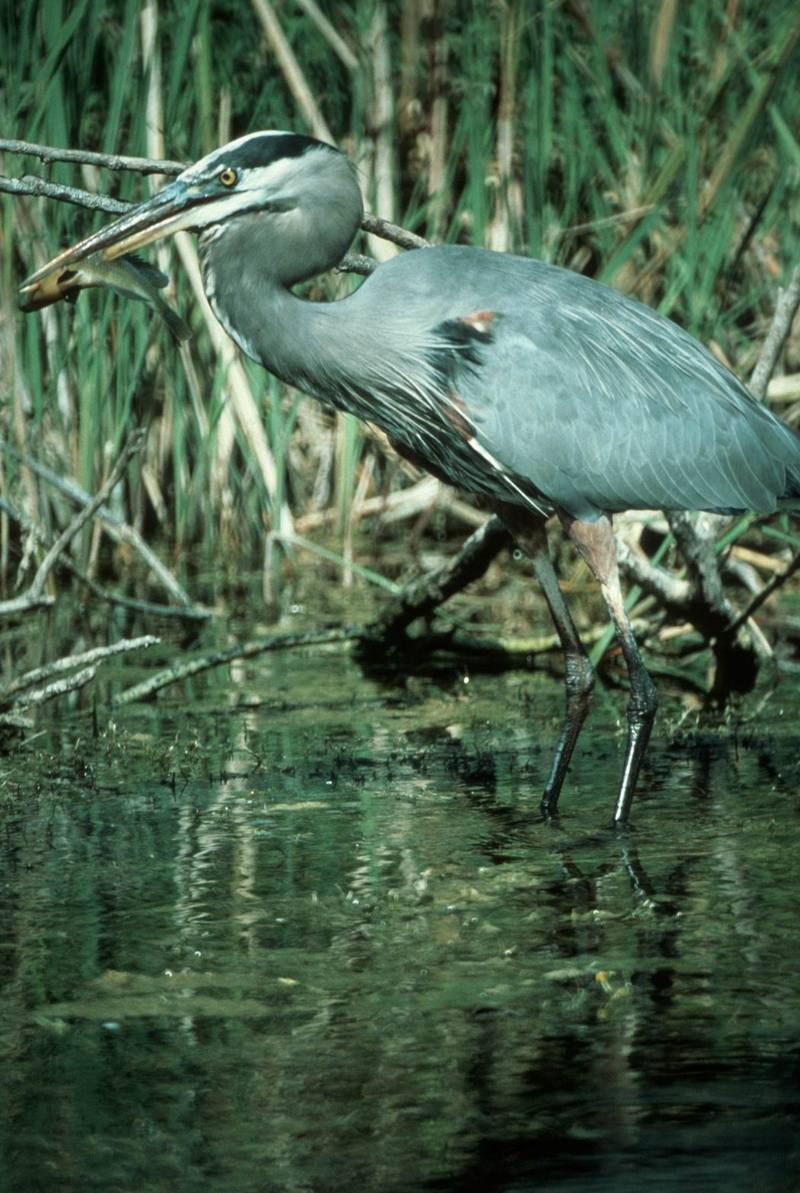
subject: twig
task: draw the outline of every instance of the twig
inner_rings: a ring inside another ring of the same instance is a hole
[[[800,569],[800,552],[798,552],[782,572],[772,577],[762,588],[751,601],[744,611],[724,631],[727,637],[733,637],[738,631],[770,597],[777,590]]]
[[[13,680],[0,695],[0,709],[13,704],[16,707],[26,703],[25,698],[12,700],[12,696],[56,675],[60,675],[77,667],[85,667],[121,653],[127,653],[151,647],[160,643],[161,639],[152,635],[146,635],[133,639],[122,639],[107,646],[94,648],[76,655],[62,657],[32,670]]]
[[[336,271],[353,273],[368,276],[378,268],[378,262],[371,258],[365,255],[356,253],[347,253],[336,267]]]
[[[384,220],[370,213],[364,212],[361,223],[361,229],[393,242],[405,249],[414,249],[430,247],[430,242],[424,238],[401,227],[389,221]]]
[[[32,595],[28,590],[18,596],[7,600],[0,603],[0,617],[8,618],[37,609],[52,607],[55,603],[55,597],[48,594]]]

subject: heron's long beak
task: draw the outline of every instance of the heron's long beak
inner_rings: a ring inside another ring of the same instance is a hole
[[[151,198],[73,246],[64,250],[24,281],[20,289],[21,293],[34,289],[40,281],[56,270],[60,270],[84,260],[90,255],[101,252],[106,259],[111,260],[140,248],[156,240],[193,226],[195,208],[206,199],[202,192],[186,182],[182,178],[178,178]]]

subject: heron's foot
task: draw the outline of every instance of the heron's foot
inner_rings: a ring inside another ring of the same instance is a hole
[[[652,729],[658,705],[657,691],[649,675],[641,665],[639,670],[632,673],[632,695],[628,710],[628,734],[625,761],[613,819],[615,824],[624,825],[628,819],[640,770]]]

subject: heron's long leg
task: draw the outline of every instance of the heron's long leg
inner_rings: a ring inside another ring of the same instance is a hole
[[[546,600],[564,652],[565,665],[566,706],[564,719],[554,751],[550,771],[541,802],[542,810],[551,815],[556,812],[560,792],[573,751],[590,706],[595,679],[594,670],[581,641],[560,588],[550,557],[546,540],[542,533],[541,542],[532,553],[534,571]]]
[[[562,522],[598,580],[622,650],[630,680],[631,694],[627,712],[628,732],[624,767],[614,813],[614,821],[621,824],[628,819],[636,783],[656,713],[658,702],[657,691],[643,663],[624,605],[620,584],[613,531],[610,519],[604,516],[594,523],[576,521],[562,515]]]
[[[595,674],[563,596],[550,558],[545,528],[545,518],[521,507],[495,501],[494,507],[521,547],[532,560],[534,571],[548,605],[564,653],[566,700],[565,714],[556,744],[549,774],[541,802],[543,812],[552,816],[556,812],[561,789],[573,751],[590,706]]]

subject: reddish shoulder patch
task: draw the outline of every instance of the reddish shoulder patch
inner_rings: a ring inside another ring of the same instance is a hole
[[[487,334],[490,332],[492,323],[496,316],[496,312],[489,310],[480,310],[460,317],[458,321],[472,328],[477,332],[481,334]]]

